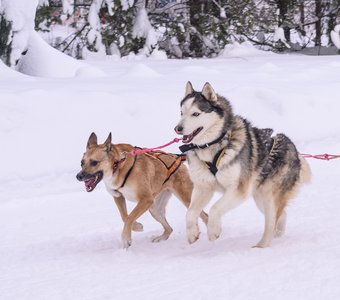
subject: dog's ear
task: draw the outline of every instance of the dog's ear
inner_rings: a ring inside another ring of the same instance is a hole
[[[207,82],[203,87],[202,92],[201,92],[204,97],[208,100],[213,101],[217,101],[217,96],[214,90],[210,84],[210,83]]]
[[[107,152],[110,152],[111,150],[112,145],[111,143],[112,139],[112,135],[111,132],[110,132],[105,142],[104,141],[104,145],[105,147]]]
[[[194,91],[193,87],[190,81],[188,81],[186,85],[185,92],[185,97],[193,93]]]
[[[92,132],[88,140],[87,145],[87,149],[88,149],[93,146],[97,146],[98,145],[97,142],[97,137],[95,133],[93,132]]]

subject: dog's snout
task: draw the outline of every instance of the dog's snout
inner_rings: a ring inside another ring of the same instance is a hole
[[[183,126],[179,125],[177,125],[174,129],[177,134],[182,134],[183,132]]]
[[[82,171],[80,172],[76,175],[77,180],[79,181],[83,181],[83,180],[85,176],[83,172]]]

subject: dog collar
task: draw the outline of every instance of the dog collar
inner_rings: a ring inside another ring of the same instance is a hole
[[[182,153],[189,152],[187,151],[198,149],[204,149],[210,147],[210,146],[215,144],[221,141],[225,136],[227,132],[225,131],[216,139],[211,142],[208,143],[203,145],[197,145],[192,143],[188,144],[181,145],[179,148]],[[228,135],[231,136],[231,134]]]

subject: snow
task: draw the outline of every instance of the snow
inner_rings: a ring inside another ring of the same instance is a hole
[[[80,61],[78,61],[62,53],[48,45],[36,32],[32,31],[29,40],[27,47],[28,49],[26,55],[23,55],[17,67],[18,70],[28,75],[43,77],[71,77],[75,76],[77,72],[80,68],[84,68],[86,64]]]
[[[340,153],[339,93],[340,65],[337,56],[312,57],[297,55],[277,55],[236,48],[231,55],[214,59],[162,60],[125,60],[108,58],[88,61],[89,66],[75,66],[63,56],[59,59],[51,53],[51,62],[44,60],[46,48],[39,57],[48,64],[42,78],[19,74],[0,63],[0,136],[1,140],[0,207],[0,300],[27,299],[99,299],[193,299],[289,299],[330,300],[340,298],[340,200],[340,159],[329,161],[309,160],[313,174],[312,183],[305,187],[289,206],[287,232],[282,238],[274,240],[270,248],[262,249],[251,248],[260,238],[263,228],[263,218],[251,199],[224,217],[223,232],[219,240],[212,243],[208,241],[205,227],[201,224],[201,238],[193,245],[187,244],[185,232],[185,209],[175,197],[169,203],[167,217],[174,230],[168,241],[154,244],[150,240],[162,230],[148,213],[140,218],[145,232],[133,233],[133,244],[127,251],[122,249],[120,238],[122,224],[116,207],[102,183],[91,193],[86,193],[83,184],[76,181],[75,176],[80,169],[80,161],[90,134],[94,130],[102,142],[111,131],[115,143],[125,142],[144,147],[150,147],[170,141],[175,135],[173,129],[180,118],[179,105],[188,79],[199,90],[208,80],[218,93],[229,98],[236,112],[248,118],[256,126],[274,128],[276,132],[285,132],[296,144],[301,153]],[[177,145],[173,145],[167,150],[178,153]],[[128,210],[132,209],[135,204],[128,202]],[[36,65],[40,59],[31,57]],[[60,65],[60,71],[55,70],[56,65]]]
[[[145,8],[141,6],[138,10],[135,20],[133,28],[133,37],[136,38],[145,38],[145,44],[144,48],[140,50],[140,54],[147,56],[155,49],[153,48],[158,48],[157,43],[157,34],[155,30],[152,26],[148,18],[148,16]],[[158,51],[158,49],[155,50]]]
[[[230,57],[244,57],[253,56],[270,55],[269,53],[259,50],[252,45],[251,43],[246,41],[246,42],[241,43],[235,42],[232,44],[227,44],[224,49],[223,49],[219,55],[221,57],[227,58]],[[275,54],[270,53],[273,55]]]
[[[280,41],[288,48],[290,48],[290,46],[287,42],[285,37],[283,28],[281,27],[277,27],[275,31],[274,36],[273,38],[274,42],[278,42]]]
[[[26,51],[30,33],[34,27],[34,21],[35,11],[38,5],[38,0],[25,0],[19,1],[7,0],[3,0],[0,3],[0,11],[4,11],[7,20],[11,22],[12,30],[13,34],[12,35],[11,46],[12,50],[11,54],[10,61],[11,66],[15,66],[16,62],[21,56],[22,52]]]
[[[73,3],[72,5],[71,0],[62,0],[63,13],[66,15],[72,15],[73,11]]]
[[[331,39],[334,45],[339,49],[340,49],[340,24],[338,25],[337,25],[333,28],[335,29],[330,32]]]

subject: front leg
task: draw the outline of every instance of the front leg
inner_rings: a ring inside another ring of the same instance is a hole
[[[153,198],[150,196],[147,197],[143,196],[143,198],[137,199],[138,203],[136,206],[126,218],[124,226],[121,237],[122,237],[123,246],[124,248],[128,248],[131,244],[132,241],[131,236],[132,226],[135,222],[136,218],[137,219],[149,209],[153,203]]]
[[[209,212],[208,227],[207,225],[208,233],[208,237],[210,241],[214,241],[220,236],[222,228],[221,226],[222,220],[222,216],[242,203],[246,199],[244,195],[240,193],[233,187],[229,187],[219,200],[212,206]]]
[[[114,200],[116,204],[123,222],[125,223],[126,219],[128,215],[127,212],[126,201],[123,195],[119,195],[121,196],[114,196]],[[134,222],[132,228],[133,231],[137,231],[139,232],[143,231],[143,226],[142,224],[138,222]]]
[[[192,194],[192,198],[186,216],[187,238],[190,244],[194,243],[199,237],[198,217],[199,217],[204,207],[208,204],[211,199],[213,194],[213,190],[208,186],[203,186],[205,185],[200,186],[195,183]]]

